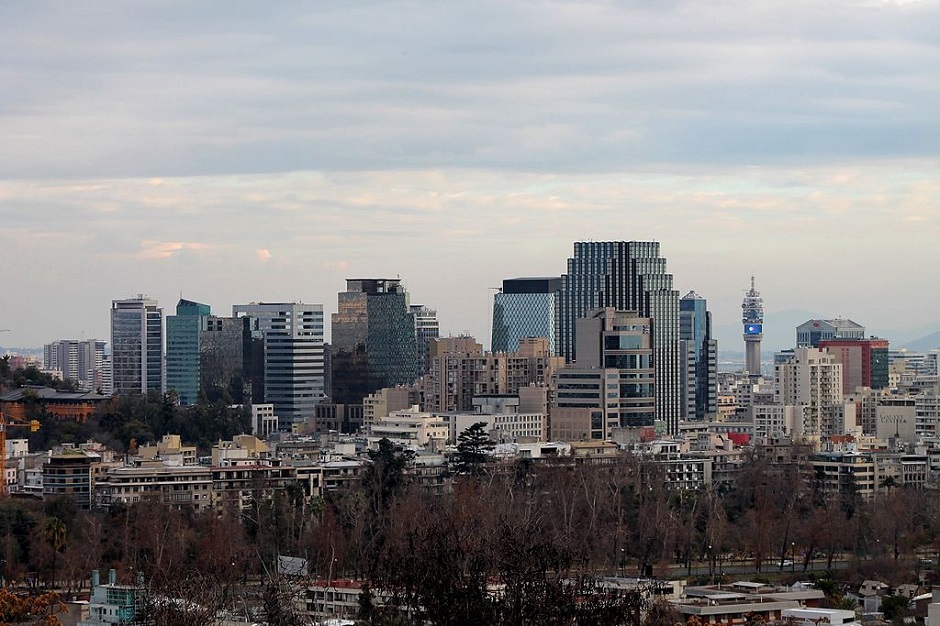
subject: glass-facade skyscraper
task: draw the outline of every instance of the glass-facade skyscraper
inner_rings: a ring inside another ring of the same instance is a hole
[[[669,434],[677,434],[681,407],[682,376],[680,369],[679,326],[679,296],[672,284],[672,275],[666,272],[666,259],[660,256],[659,242],[615,241],[611,242],[575,242],[573,256],[568,259],[567,273],[562,278],[562,287],[559,298],[557,348],[567,361],[577,363],[575,332],[576,321],[594,309],[609,307],[619,311],[634,311],[638,316],[652,318],[652,352],[654,372],[655,416]]]
[[[431,309],[423,305],[410,305],[409,309],[413,318],[416,342],[417,366],[417,372],[419,376],[427,374],[427,363],[429,356],[430,340],[440,338],[440,328],[436,310]]]
[[[162,393],[164,389],[163,348],[163,312],[156,299],[149,299],[141,295],[136,298],[112,301],[111,318],[111,335],[113,390],[116,395],[154,391]]]
[[[255,303],[233,306],[233,317],[249,317],[249,336],[259,336],[263,342],[264,402],[274,404],[280,430],[290,429],[293,424],[315,417],[316,407],[324,398],[324,321],[323,304],[285,303]],[[262,402],[253,395],[252,402]]]
[[[332,317],[331,360],[333,401],[339,404],[361,404],[364,397],[382,388],[413,384],[418,376],[418,359],[414,317],[410,311],[408,294],[399,279],[347,279],[347,291],[338,294],[338,311]]]
[[[181,298],[176,306],[176,316],[166,316],[166,382],[167,390],[176,392],[178,401],[182,405],[194,404],[197,400],[200,388],[200,358],[201,332],[205,329],[206,321],[210,314],[210,306]]]
[[[556,304],[561,284],[561,278],[552,278],[520,278],[504,280],[501,291],[494,296],[491,348],[493,352],[514,352],[518,350],[519,340],[531,337],[546,337],[549,341],[549,350],[556,355]]]
[[[685,387],[682,408],[683,415],[688,419],[702,420],[717,413],[717,341],[712,337],[711,324],[711,315],[707,308],[706,300],[693,291],[680,299],[680,335]]]

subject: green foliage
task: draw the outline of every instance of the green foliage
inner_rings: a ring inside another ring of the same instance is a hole
[[[480,476],[484,471],[484,466],[489,457],[489,453],[494,449],[495,443],[491,441],[486,431],[486,422],[477,422],[463,431],[458,437],[457,453],[452,460],[453,472],[458,475]]]
[[[394,498],[402,494],[407,484],[406,470],[414,463],[414,453],[409,450],[398,449],[387,438],[383,438],[379,441],[376,450],[369,450],[367,454],[370,462],[364,473],[363,484],[372,513],[377,515],[386,511]]]
[[[891,621],[898,617],[904,617],[909,615],[909,597],[890,594],[882,597],[882,611],[886,620]]]

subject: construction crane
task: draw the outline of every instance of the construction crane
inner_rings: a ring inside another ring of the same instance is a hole
[[[39,420],[31,420],[27,422],[8,421],[0,411],[0,497],[8,496],[6,474],[6,463],[7,455],[6,451],[7,429],[11,427],[28,427],[32,433],[39,430],[40,426]]]

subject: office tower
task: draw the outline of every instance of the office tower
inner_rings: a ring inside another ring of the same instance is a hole
[[[745,372],[758,377],[761,373],[761,348],[763,317],[763,301],[760,293],[756,290],[753,276],[751,276],[751,289],[746,294],[742,306],[743,335],[745,343]]]
[[[827,350],[843,367],[843,394],[848,395],[855,392],[859,387],[867,387],[873,389],[883,389],[888,387],[888,363],[889,341],[885,339],[869,338],[867,339],[821,339],[818,343],[818,348]]]
[[[164,392],[163,341],[163,311],[158,306],[157,300],[138,295],[135,299],[112,300],[111,319],[112,372],[114,394],[119,395],[130,393],[146,393],[150,391],[156,391],[160,393]]]
[[[609,438],[612,428],[632,428],[655,425],[656,415],[655,373],[653,335],[654,319],[647,317],[641,317],[632,311],[618,311],[612,308],[601,308],[588,312],[587,316],[577,320],[576,336],[578,357],[577,368],[617,369],[619,374],[619,384],[616,390],[618,401],[617,410],[608,413],[608,422],[605,428],[605,438]],[[608,385],[607,394],[613,393]]]
[[[316,406],[324,398],[324,351],[323,306],[319,304],[287,303],[253,303],[233,306],[233,317],[249,317],[250,333],[260,337],[263,343],[264,388],[264,399],[252,398],[253,403],[272,403],[279,420],[279,428],[286,430],[315,416]]]
[[[668,433],[676,435],[681,411],[682,376],[679,359],[679,296],[672,286],[672,276],[666,272],[666,259],[660,256],[658,242],[619,241],[615,242],[575,242],[574,256],[568,259],[567,272],[563,277],[559,303],[557,346],[559,354],[581,367],[576,350],[576,320],[597,308],[612,308],[619,311],[633,311],[640,317],[653,319],[652,337],[656,403],[656,419],[663,422]]]
[[[176,307],[176,315],[166,317],[166,390],[176,393],[179,404],[187,405],[196,404],[200,388],[200,356],[201,334],[206,325],[206,321],[210,314],[210,306],[185,299],[180,299]]]
[[[515,352],[518,348],[519,340],[530,337],[545,337],[549,339],[549,351],[556,354],[556,304],[561,285],[561,278],[552,278],[520,278],[504,280],[502,288],[494,297],[491,347],[493,352]]]
[[[418,377],[426,373],[430,341],[439,337],[440,329],[436,310],[430,309],[423,305],[410,305],[410,312],[414,321],[415,337],[416,341],[417,371]]]
[[[200,333],[200,389],[209,401],[226,400],[235,404],[251,403],[254,398],[259,403],[264,399],[264,355],[263,338],[259,330],[253,338],[250,317],[222,317],[209,315],[206,319],[204,327]]]
[[[865,338],[865,328],[851,320],[842,318],[828,320],[812,319],[800,324],[796,329],[796,347],[819,347],[819,341],[837,339],[843,340],[848,339],[860,340]]]
[[[682,414],[688,419],[703,420],[717,413],[717,341],[711,337],[711,315],[707,308],[707,301],[693,291],[680,299],[680,339],[682,346],[681,352],[684,365],[683,369],[685,385],[683,398]]]
[[[83,340],[71,340],[58,340],[44,345],[43,367],[47,370],[54,370],[60,372],[63,379],[74,381],[79,390],[86,391],[104,390],[106,376],[104,370],[105,358],[104,351],[106,342],[97,339]]]
[[[418,363],[414,320],[409,309],[408,294],[399,279],[347,279],[347,291],[338,294],[338,312],[332,315],[332,338],[331,353],[333,401],[338,404],[361,404],[364,398],[379,389],[401,385],[413,385],[418,375]]]

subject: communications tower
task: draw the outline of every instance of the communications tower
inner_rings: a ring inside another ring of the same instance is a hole
[[[763,312],[763,301],[760,293],[755,288],[754,279],[752,275],[750,289],[745,295],[742,306],[743,337],[745,342],[745,370],[754,377],[761,374],[761,355],[760,346],[762,338]]]

